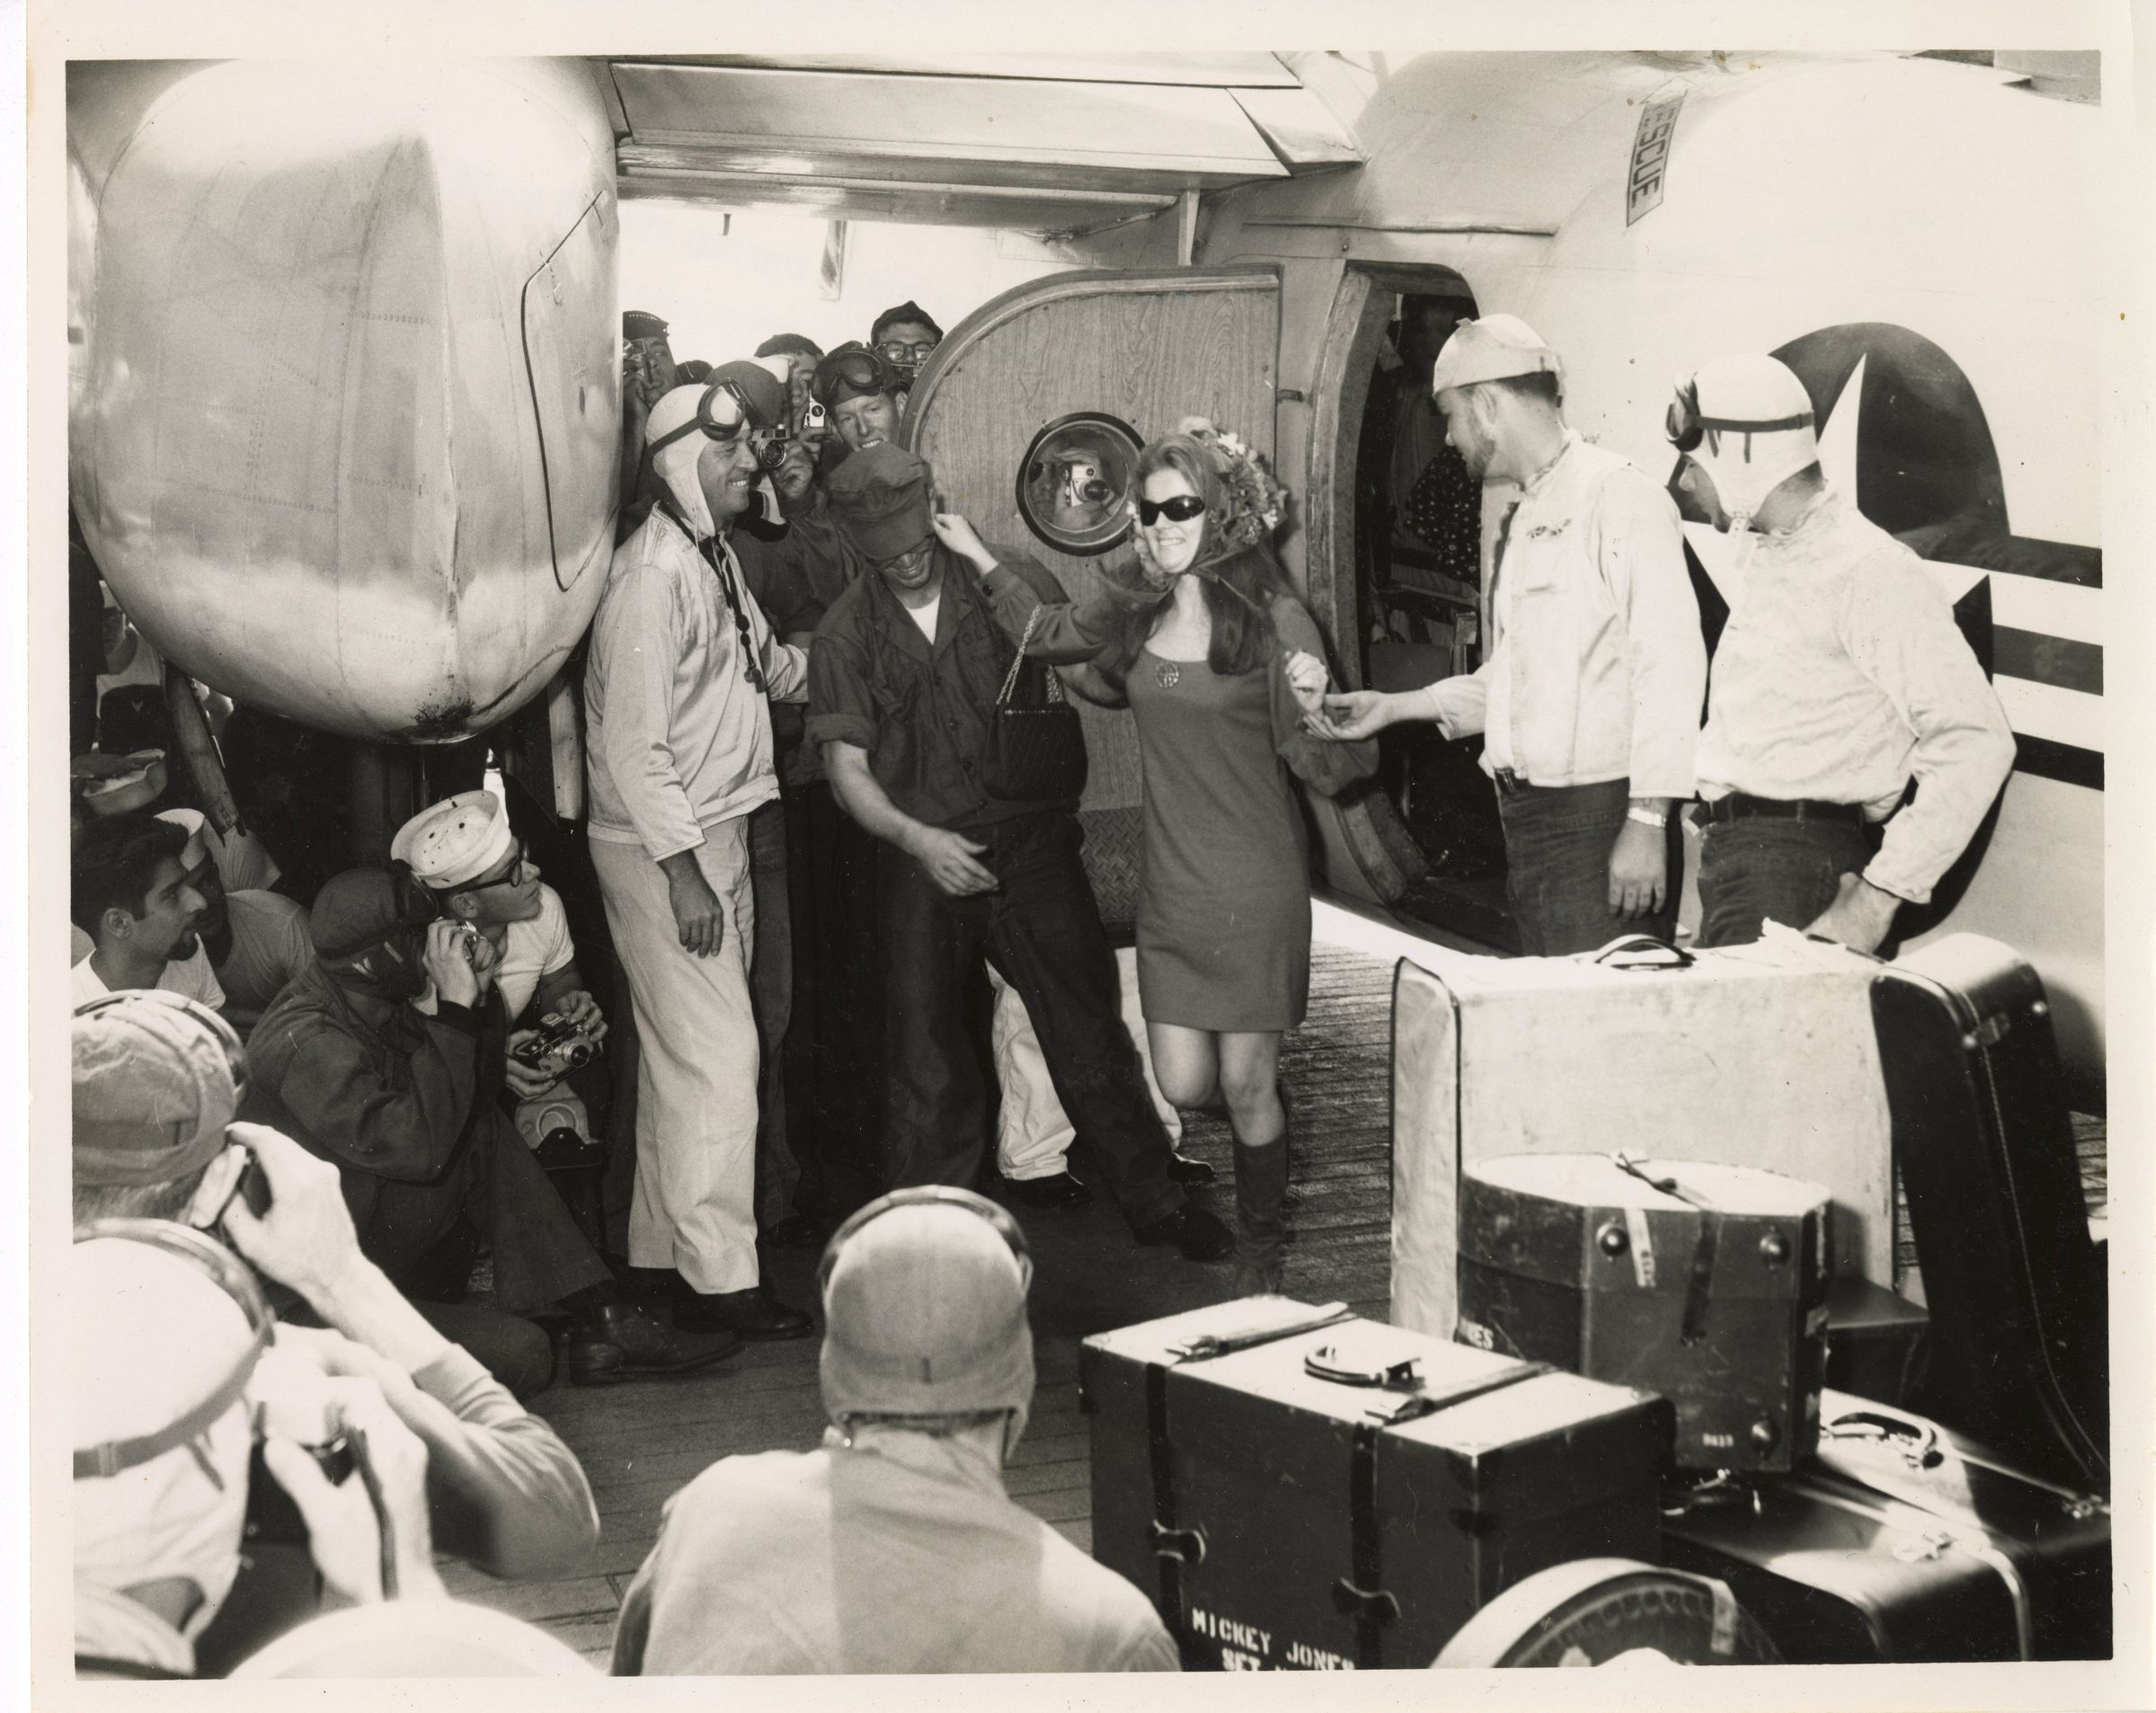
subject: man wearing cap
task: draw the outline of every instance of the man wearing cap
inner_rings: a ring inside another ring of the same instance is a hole
[[[760,443],[784,422],[785,392],[767,368],[740,361],[718,368],[708,388],[679,388],[661,400],[645,429],[661,495],[646,522],[617,551],[593,625],[585,689],[591,800],[589,841],[617,951],[627,976],[640,1045],[636,1178],[628,1230],[631,1265],[680,1277],[675,1324],[762,1338],[804,1336],[812,1323],[762,1288],[755,1244],[754,1185],[759,1050],[750,980],[756,918],[746,818],[778,794],[767,698],[801,700],[807,679],[803,651],[780,641],[746,586],[727,534],[754,500]]]
[[[902,1191],[865,1207],[833,1238],[820,1270],[827,1327],[819,1371],[830,1427],[819,1451],[733,1456],[715,1463],[669,1500],[658,1540],[626,1592],[616,1630],[613,1671],[618,1675],[1176,1671],[1176,1650],[1147,1598],[1007,1496],[1001,1476],[1025,1430],[1036,1380],[1025,1303],[1033,1269],[1022,1233],[1006,1212],[970,1191]]]
[[[529,1576],[573,1566],[597,1540],[598,1522],[581,1466],[550,1427],[516,1404],[512,1392],[543,1388],[554,1356],[546,1334],[521,1322],[529,1346],[502,1381],[435,1328],[360,1250],[336,1168],[272,1129],[230,1122],[238,1104],[242,1054],[238,1038],[218,1016],[175,995],[139,991],[93,1003],[77,1012],[72,1025],[74,1220],[77,1229],[104,1219],[169,1220],[216,1236],[315,1316],[319,1330],[286,1324],[278,1337],[330,1374],[369,1378],[430,1449],[428,1487],[438,1545],[495,1575]],[[238,1193],[241,1175],[252,1163],[269,1195],[259,1215]]]
[[[570,1378],[581,1385],[696,1369],[731,1353],[732,1338],[688,1336],[661,1327],[620,1300],[611,1273],[585,1239],[552,1183],[498,1105],[506,1059],[501,1011],[492,1001],[494,948],[460,923],[437,919],[433,901],[402,870],[359,868],[325,882],[309,917],[317,961],[278,998],[250,1036],[244,1112],[338,1165],[363,1251],[446,1329],[486,1359],[493,1317],[475,1330],[461,1299],[478,1243],[492,1250],[495,1309],[517,1318],[560,1306],[571,1316]],[[431,1016],[413,1007],[430,982],[437,1004]]]
[[[508,1023],[555,1014],[576,1025],[590,1043],[603,1040],[607,1029],[600,1009],[582,981],[564,907],[511,831],[506,809],[491,790],[457,793],[408,820],[392,839],[391,852],[432,895],[444,917],[470,925],[495,951],[494,987]],[[513,1049],[533,1031],[514,1028],[508,1043]],[[512,1087],[517,1081],[517,1061],[511,1061]]]
[[[1358,691],[1326,697],[1326,735],[1358,740],[1405,718],[1434,719],[1446,738],[1484,734],[1483,769],[1496,781],[1514,918],[1529,955],[1565,955],[1594,949],[1631,928],[1670,936],[1681,885],[1681,845],[1670,810],[1690,796],[1707,660],[1674,502],[1643,472],[1618,455],[1584,441],[1562,419],[1560,359],[1523,320],[1502,315],[1461,323],[1438,355],[1431,383],[1450,439],[1476,476],[1518,490],[1493,532],[1492,579],[1482,598],[1490,650],[1477,671],[1403,694]]]
[[[999,801],[986,794],[980,773],[1002,682],[1014,657],[975,575],[940,536],[963,520],[932,519],[927,467],[910,453],[887,442],[856,452],[831,479],[831,504],[852,543],[874,569],[841,595],[819,627],[811,661],[810,741],[821,744],[839,803],[887,847],[878,865],[878,932],[883,952],[890,1100],[885,1135],[886,1184],[973,1185],[982,1166],[985,1084],[963,1022],[964,985],[990,960],[1025,1001],[1063,1106],[1089,1146],[1140,1243],[1174,1245],[1191,1260],[1220,1259],[1234,1245],[1224,1225],[1185,1201],[1122,1011],[1119,974],[1081,862],[1075,801]],[[1023,555],[1002,550],[997,559],[1048,602],[1067,599],[1053,576]]]
[[[314,953],[307,936],[306,910],[293,901],[273,892],[252,888],[228,892],[209,839],[207,818],[196,808],[175,808],[158,812],[157,819],[182,830],[187,841],[182,855],[189,885],[205,900],[194,928],[225,997],[224,1016],[244,1036],[279,992],[311,963]]]
[[[1812,400],[1793,370],[1765,354],[1739,354],[1708,364],[1681,386],[1668,420],[1672,440],[1685,456],[1680,487],[1717,528],[1738,537],[1736,567],[1726,584],[1731,611],[1717,644],[1698,761],[1703,805],[1699,945],[1710,946],[1755,941],[1768,919],[1871,952],[1886,940],[1902,903],[1922,904],[1974,835],[2011,770],[2016,749],[2008,719],[1940,591],[1915,555],[1873,523],[1822,476]],[[1876,850],[1868,830],[1885,823]]]
[[[226,1000],[198,931],[209,901],[189,881],[189,832],[182,828],[138,812],[93,821],[84,828],[73,847],[71,866],[71,913],[75,927],[91,941],[91,950],[72,966],[71,1000],[76,1004],[123,989],[165,989],[219,1010]]]
[[[944,338],[943,331],[918,304],[910,300],[883,311],[874,322],[868,345],[896,370],[903,394],[909,393],[923,364]]]

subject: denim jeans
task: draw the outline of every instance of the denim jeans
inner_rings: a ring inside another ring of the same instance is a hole
[[[880,928],[889,1011],[889,1107],[884,1178],[892,1187],[940,1183],[973,1188],[983,1163],[987,1090],[976,1042],[966,1025],[965,996],[985,957],[1019,994],[1034,1021],[1055,1092],[1131,1224],[1142,1227],[1174,1212],[1184,1198],[1167,1175],[1169,1141],[1147,1091],[1139,1058],[1122,1015],[1118,971],[1079,857],[1082,833],[1073,814],[1055,812],[1016,817],[970,835],[989,847],[980,859],[1001,882],[995,892],[956,899],[943,892],[917,861],[887,848],[879,865]]]
[[[1854,822],[1754,817],[1708,825],[1703,830],[1699,876],[1701,922],[1697,944],[1707,947],[1750,943],[1761,938],[1762,920],[1768,918],[1801,931],[1834,901],[1843,873],[1861,873],[1871,855],[1864,830]]]
[[[1673,933],[1681,876],[1681,836],[1673,814],[1665,834],[1667,873],[1664,908],[1653,915],[1628,919],[1612,910],[1608,904],[1609,866],[1612,848],[1626,821],[1629,795],[1628,778],[1566,788],[1499,784],[1498,804],[1505,839],[1508,892],[1525,955],[1560,956],[1595,950],[1626,933],[1646,933],[1668,941]]]

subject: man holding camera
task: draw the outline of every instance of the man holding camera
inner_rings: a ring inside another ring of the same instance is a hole
[[[492,943],[463,922],[439,919],[434,901],[401,868],[359,868],[331,878],[319,892],[308,924],[317,961],[273,1003],[250,1038],[245,1116],[285,1132],[339,1167],[363,1252],[444,1328],[487,1362],[506,1337],[521,1350],[527,1336],[499,1322],[559,1306],[571,1317],[570,1374],[581,1385],[698,1368],[730,1353],[735,1341],[672,1333],[620,1300],[614,1280],[496,1100],[504,1082],[504,1023],[492,992],[498,967]],[[481,1243],[492,1251],[495,1314],[460,1302]],[[431,1016],[413,1005],[431,985],[437,1005]]]
[[[585,686],[591,807],[588,838],[616,946],[627,975],[640,1044],[636,1182],[628,1229],[631,1266],[678,1279],[675,1326],[767,1339],[806,1336],[812,1321],[763,1290],[757,1256],[754,1190],[759,1037],[750,979],[756,917],[748,826],[750,812],[778,795],[768,701],[803,698],[806,656],[777,637],[746,584],[729,535],[752,504],[785,422],[785,392],[767,368],[747,360],[720,366],[706,386],[677,388],[657,403],[644,430],[660,494],[649,519],[616,553],[593,625]]]

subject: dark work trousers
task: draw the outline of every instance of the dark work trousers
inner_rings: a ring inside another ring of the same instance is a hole
[[[1761,938],[1763,920],[1770,919],[1801,931],[1835,901],[1842,874],[1860,874],[1871,858],[1871,848],[1861,825],[1852,821],[1751,817],[1703,828],[1699,877],[1701,919],[1697,944],[1705,947],[1747,944]]]
[[[788,1034],[794,988],[787,825],[783,803],[776,798],[750,812],[748,823],[752,888],[755,903],[755,932],[750,965],[750,999],[759,1042],[759,1113],[755,1155],[755,1216],[759,1229],[767,1229],[786,1217],[800,1174],[791,1145],[783,1061],[784,1043]]]
[[[1641,932],[1668,942],[1673,934],[1682,876],[1681,830],[1673,813],[1664,832],[1666,873],[1664,909],[1650,916],[1627,918],[1610,910],[1608,901],[1610,856],[1617,838],[1626,824],[1630,783],[1620,779],[1581,786],[1550,787],[1498,782],[1497,790],[1508,869],[1507,888],[1525,955],[1562,956],[1597,950],[1620,936]]]
[[[452,1294],[464,1280],[443,1275],[443,1252],[454,1253],[460,1226],[484,1242],[493,1254],[494,1304],[508,1314],[522,1315],[543,1309],[581,1288],[607,1282],[612,1276],[582,1234],[560,1194],[507,1117],[489,1107],[450,1173],[435,1185],[386,1185],[360,1236],[362,1250],[401,1288],[420,1298]],[[462,1272],[468,1275],[471,1256],[466,1251]]]
[[[1168,1177],[1169,1143],[1146,1088],[1138,1055],[1122,1016],[1119,973],[1080,860],[1081,833],[1075,816],[1060,812],[1022,816],[969,834],[989,847],[980,859],[1001,883],[993,893],[958,898],[943,893],[918,862],[889,849],[881,865],[880,922],[890,1015],[890,1113],[885,1148],[886,1177],[894,1187],[939,1183],[974,1188],[982,1165],[986,1091],[978,1050],[965,1029],[964,994],[984,955],[1018,992],[1035,1026],[1052,1083],[1082,1144],[1088,1145],[1127,1220],[1136,1228],[1161,1220],[1182,1205],[1182,1194]]]
[[[878,1153],[885,1111],[884,1005],[875,916],[880,843],[840,808],[828,782],[815,779],[787,786],[785,797],[793,925],[791,1018],[783,1055],[789,1143],[800,1173],[793,1206],[797,1212],[825,1222],[839,1221],[882,1191]]]

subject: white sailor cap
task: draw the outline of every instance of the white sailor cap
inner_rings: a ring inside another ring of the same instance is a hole
[[[404,823],[392,841],[391,856],[406,864],[421,883],[437,891],[452,891],[473,881],[509,856],[513,841],[508,818],[501,802],[491,791],[476,790],[458,794],[433,805]]]
[[[191,871],[200,866],[210,854],[205,831],[206,818],[202,812],[191,808],[179,807],[159,812],[155,818],[181,828],[188,833],[189,838],[181,857],[183,867]]]

